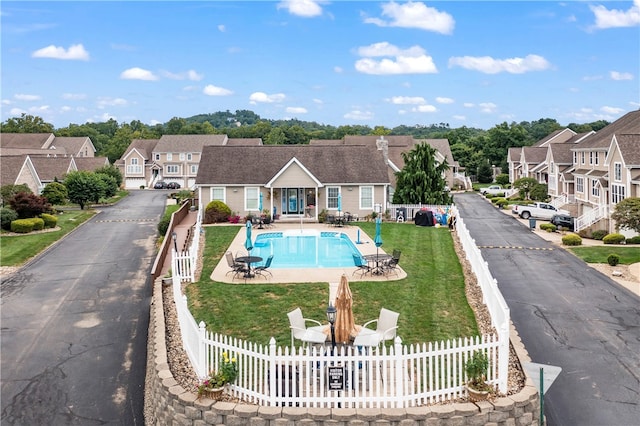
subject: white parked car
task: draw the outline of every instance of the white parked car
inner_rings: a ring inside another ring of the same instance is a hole
[[[480,192],[484,195],[490,194],[492,195],[505,194],[506,190],[500,185],[491,185],[491,186],[483,188],[480,189]]]

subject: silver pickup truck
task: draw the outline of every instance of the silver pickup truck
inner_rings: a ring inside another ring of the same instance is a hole
[[[524,219],[532,218],[550,220],[553,215],[560,214],[570,215],[568,211],[556,208],[552,204],[540,202],[536,202],[529,205],[512,205],[512,213],[517,215]]]

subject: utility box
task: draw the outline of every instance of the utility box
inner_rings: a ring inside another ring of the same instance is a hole
[[[536,227],[536,219],[532,218],[529,218],[529,225],[531,229],[535,229]]]

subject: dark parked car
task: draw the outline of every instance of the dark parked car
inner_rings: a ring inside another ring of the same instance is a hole
[[[167,189],[168,186],[167,185],[164,181],[159,181],[155,183],[154,188],[155,189]]]
[[[169,182],[166,187],[169,189],[180,189],[181,187],[181,185],[179,183],[175,182]]]
[[[565,228],[571,231],[575,230],[574,229],[574,218],[568,215],[562,214],[555,214],[557,215],[553,215],[550,221],[553,224],[557,226],[555,227],[560,227]]]

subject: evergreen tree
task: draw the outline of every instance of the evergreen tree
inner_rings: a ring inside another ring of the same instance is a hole
[[[446,182],[444,178],[444,172],[450,168],[447,162],[437,163],[435,158],[436,150],[427,143],[422,143],[415,146],[413,150],[402,154],[405,164],[404,168],[400,172],[396,172],[397,184],[393,199],[393,204],[450,204],[452,199],[446,187]]]

